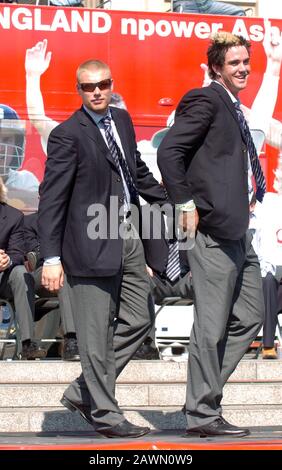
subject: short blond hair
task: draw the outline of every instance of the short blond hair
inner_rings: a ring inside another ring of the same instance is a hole
[[[107,64],[102,61],[95,59],[92,59],[88,60],[79,65],[79,66],[77,69],[76,74],[77,82],[79,83],[80,76],[82,72],[87,71],[92,69],[103,70],[108,70],[110,73],[111,74],[110,68]]]

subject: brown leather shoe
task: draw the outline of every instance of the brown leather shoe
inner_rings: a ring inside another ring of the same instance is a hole
[[[277,353],[275,347],[264,347],[262,350],[262,358],[265,359],[277,359]]]

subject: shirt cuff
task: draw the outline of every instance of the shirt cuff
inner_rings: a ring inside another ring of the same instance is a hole
[[[180,204],[176,204],[176,208],[181,211],[187,212],[194,211],[196,208],[196,206],[193,200],[190,200],[185,203]]]
[[[45,266],[52,265],[59,265],[61,263],[60,258],[59,256],[55,256],[53,257],[49,257],[45,258],[43,265]]]

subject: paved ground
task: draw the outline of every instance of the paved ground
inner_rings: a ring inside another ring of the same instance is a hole
[[[139,439],[107,439],[89,432],[84,432],[74,433],[70,432],[26,433],[0,433],[0,449],[11,445],[23,447],[52,446],[63,446],[67,447],[80,446],[100,446],[102,447],[111,445],[116,447],[119,445],[135,444],[138,448],[142,442],[147,445],[157,443],[191,445],[213,446],[218,444],[223,445],[232,444],[244,447],[251,444],[257,444],[266,445],[270,443],[277,445],[282,449],[282,426],[274,427],[255,427],[251,428],[251,435],[245,438],[229,439],[220,437],[216,438],[187,438],[183,436],[183,431],[153,431],[149,434]]]

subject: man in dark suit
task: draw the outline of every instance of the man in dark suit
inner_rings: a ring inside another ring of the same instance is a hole
[[[195,246],[187,253],[193,281],[195,314],[190,340],[186,410],[188,427],[186,432],[187,436],[214,436],[223,435],[234,437],[246,436],[250,431],[229,424],[222,416],[221,403],[223,386],[259,331],[263,320],[263,309],[262,286],[258,260],[252,248],[250,237],[246,236],[249,220],[249,184],[252,180],[251,173],[257,178],[257,193],[262,197],[265,185],[258,159],[249,140],[240,125],[239,115],[235,106],[239,92],[245,88],[250,70],[249,44],[243,37],[221,32],[213,37],[208,52],[209,73],[213,81],[209,87],[189,91],[182,99],[177,108],[175,124],[169,130],[159,148],[158,162],[168,194],[180,211],[179,225],[192,237],[196,234]],[[255,158],[256,167],[252,166]]]
[[[59,310],[53,310],[53,315],[49,311],[48,313],[46,329],[56,336],[59,322],[61,321],[62,325],[62,329],[64,337],[62,353],[62,359],[72,361],[80,360],[72,312],[68,292],[67,286],[63,286],[58,292]],[[38,212],[24,216],[24,229],[25,251],[29,264],[31,274],[34,280],[34,287],[35,293],[40,297],[50,297],[54,296],[41,285],[42,269],[43,261],[40,256],[40,249],[38,235]]]
[[[0,236],[0,297],[14,302],[16,320],[19,327],[19,333],[22,345],[21,350],[21,358],[29,360],[46,357],[46,351],[40,348],[34,340],[34,327],[33,323],[34,313],[34,292],[33,279],[26,270],[24,264],[24,247],[23,224],[23,214],[18,210],[6,204],[6,189],[0,176],[0,219],[1,223]]]
[[[62,286],[64,271],[69,286],[83,374],[68,387],[61,402],[72,411],[78,410],[85,419],[93,424],[96,431],[107,437],[138,437],[149,432],[149,428],[136,426],[126,420],[115,398],[115,384],[116,378],[147,335],[154,318],[154,312],[142,243],[129,215],[138,212],[138,193],[150,203],[163,203],[167,200],[164,190],[156,181],[142,160],[137,150],[133,124],[127,111],[109,106],[113,86],[110,69],[107,64],[97,60],[91,60],[80,65],[77,71],[77,88],[83,104],[81,108],[51,132],[48,143],[48,156],[39,205],[39,229],[41,254],[45,259],[42,278],[43,285],[53,292]]]

